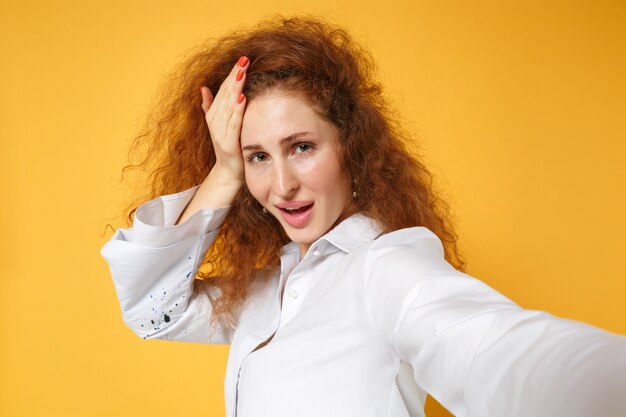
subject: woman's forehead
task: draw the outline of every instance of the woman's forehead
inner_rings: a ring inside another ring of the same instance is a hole
[[[302,93],[289,93],[279,91],[257,96],[248,103],[244,115],[241,133],[241,144],[243,149],[259,142],[263,145],[279,144],[282,139],[305,132],[314,136],[323,136],[336,135],[337,131],[333,124],[321,116],[310,100]]]

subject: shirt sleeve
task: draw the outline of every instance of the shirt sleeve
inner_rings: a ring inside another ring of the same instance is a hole
[[[441,241],[426,228],[414,228],[396,232],[380,238],[370,253],[369,277],[366,289],[368,314],[378,334],[400,358],[412,365],[416,382],[456,416],[475,417],[551,417],[626,416],[626,338],[576,321],[558,318],[544,312],[523,309],[479,280],[457,271],[445,261]]]
[[[195,193],[197,186],[179,193],[160,197],[143,204],[136,211],[132,228],[119,228],[101,250],[101,254],[109,264],[114,285],[119,299],[123,320],[134,333],[145,339],[158,339],[210,343],[231,343],[231,331],[216,320],[212,320],[212,307],[207,291],[213,291],[218,295],[218,288],[212,287],[202,290],[195,284],[195,275],[208,249],[215,239],[229,209],[202,209],[180,224],[175,224],[180,215]]]

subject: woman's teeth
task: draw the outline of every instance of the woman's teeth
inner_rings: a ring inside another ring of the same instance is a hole
[[[310,206],[311,205],[309,205],[298,208],[287,208],[281,209],[291,214],[296,214],[301,213],[307,210]]]

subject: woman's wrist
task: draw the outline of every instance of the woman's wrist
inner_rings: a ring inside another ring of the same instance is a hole
[[[200,185],[196,191],[194,196],[182,213],[176,224],[182,223],[198,211],[204,209],[212,209],[225,208],[230,206],[243,185],[243,181],[238,180],[224,171],[218,170],[214,168]]]
[[[243,172],[239,173],[234,173],[233,170],[221,165],[218,161],[202,183],[210,183],[209,187],[215,187],[229,189],[236,189],[236,193],[243,186],[244,180]]]

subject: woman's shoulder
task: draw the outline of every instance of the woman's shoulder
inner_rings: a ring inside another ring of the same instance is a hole
[[[366,249],[366,269],[374,273],[405,273],[409,271],[413,274],[418,274],[439,271],[445,271],[449,272],[456,271],[445,259],[444,248],[440,239],[435,233],[425,227],[418,226],[396,230],[382,234],[371,242]]]
[[[344,220],[323,237],[334,245],[348,252],[358,248],[374,253],[386,253],[390,251],[405,250],[412,251],[419,248],[424,249],[428,248],[440,252],[443,257],[443,246],[438,236],[427,228],[422,226],[410,227],[387,232],[381,222],[373,218],[366,212],[359,212]]]
[[[412,227],[400,229],[386,233],[381,234],[378,238],[373,241],[372,245],[372,249],[380,249],[388,247],[405,247],[428,246],[441,248],[443,254],[443,247],[438,236],[428,228],[421,226],[415,226],[417,227]]]
[[[389,232],[384,232],[383,224],[364,213],[358,213],[343,221],[323,238],[336,247],[350,254],[349,258],[352,265],[364,269],[364,273],[368,275],[373,271],[380,271],[386,275],[388,271],[403,272],[416,272],[432,270],[456,271],[445,259],[445,252],[441,241],[437,235],[426,227],[420,226],[405,228]]]
[[[425,227],[418,226],[401,229],[382,234],[371,242],[368,252],[370,256],[383,257],[403,257],[408,255],[419,256],[424,256],[444,258],[444,249],[440,239],[434,232]]]

